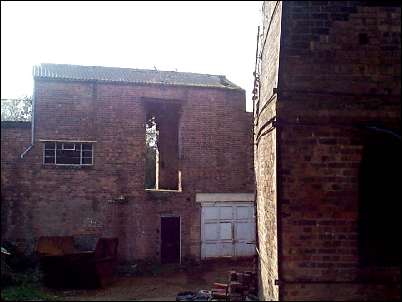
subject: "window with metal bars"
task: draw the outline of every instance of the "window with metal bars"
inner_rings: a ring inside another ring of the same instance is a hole
[[[85,142],[45,142],[43,152],[43,163],[47,165],[87,165],[93,165],[93,143]]]

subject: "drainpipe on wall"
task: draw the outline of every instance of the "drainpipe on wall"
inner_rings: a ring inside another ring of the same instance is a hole
[[[27,153],[33,148],[35,139],[34,141],[35,119],[35,98],[36,93],[35,84],[35,78],[34,80],[33,90],[32,101],[32,107],[31,126],[31,143],[28,147],[20,156],[21,159],[23,159],[26,153]],[[34,68],[33,72],[34,74],[35,66]]]

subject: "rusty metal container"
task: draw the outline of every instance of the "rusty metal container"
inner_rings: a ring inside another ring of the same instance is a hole
[[[117,261],[117,254],[118,238],[99,238],[94,251],[79,251],[74,248],[74,238],[71,236],[53,236],[51,237],[40,237],[38,243],[37,250],[40,260],[41,267],[44,275],[44,282],[46,286],[64,288],[93,288],[106,286],[112,282]]]

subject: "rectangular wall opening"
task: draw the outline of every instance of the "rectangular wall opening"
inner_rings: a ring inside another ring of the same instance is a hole
[[[161,264],[170,263],[180,263],[181,253],[181,232],[180,227],[181,229],[180,217],[161,217]]]
[[[375,132],[368,136],[364,147],[362,160],[359,173],[359,249],[359,262],[362,267],[400,267],[401,261],[401,182],[402,179],[400,167],[401,139],[391,135],[387,132]]]
[[[145,189],[152,190],[166,190],[181,191],[181,173],[179,167],[179,133],[180,105],[176,103],[171,103],[156,101],[150,101],[145,104],[146,110],[146,135],[145,139],[146,143],[145,181]]]

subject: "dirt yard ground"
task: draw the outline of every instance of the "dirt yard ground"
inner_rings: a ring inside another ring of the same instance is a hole
[[[89,290],[46,290],[52,294],[58,296],[60,300],[73,301],[79,300],[88,301],[122,301],[174,301],[178,292],[185,291],[197,291],[203,289],[211,289],[213,282],[219,282],[226,283],[229,270],[246,271],[253,271],[255,268],[251,260],[244,259],[235,261],[231,260],[224,260],[203,262],[199,265],[189,266],[175,266],[169,265],[161,266],[157,274],[153,276],[143,276],[117,277],[115,281],[109,286],[103,289]]]

